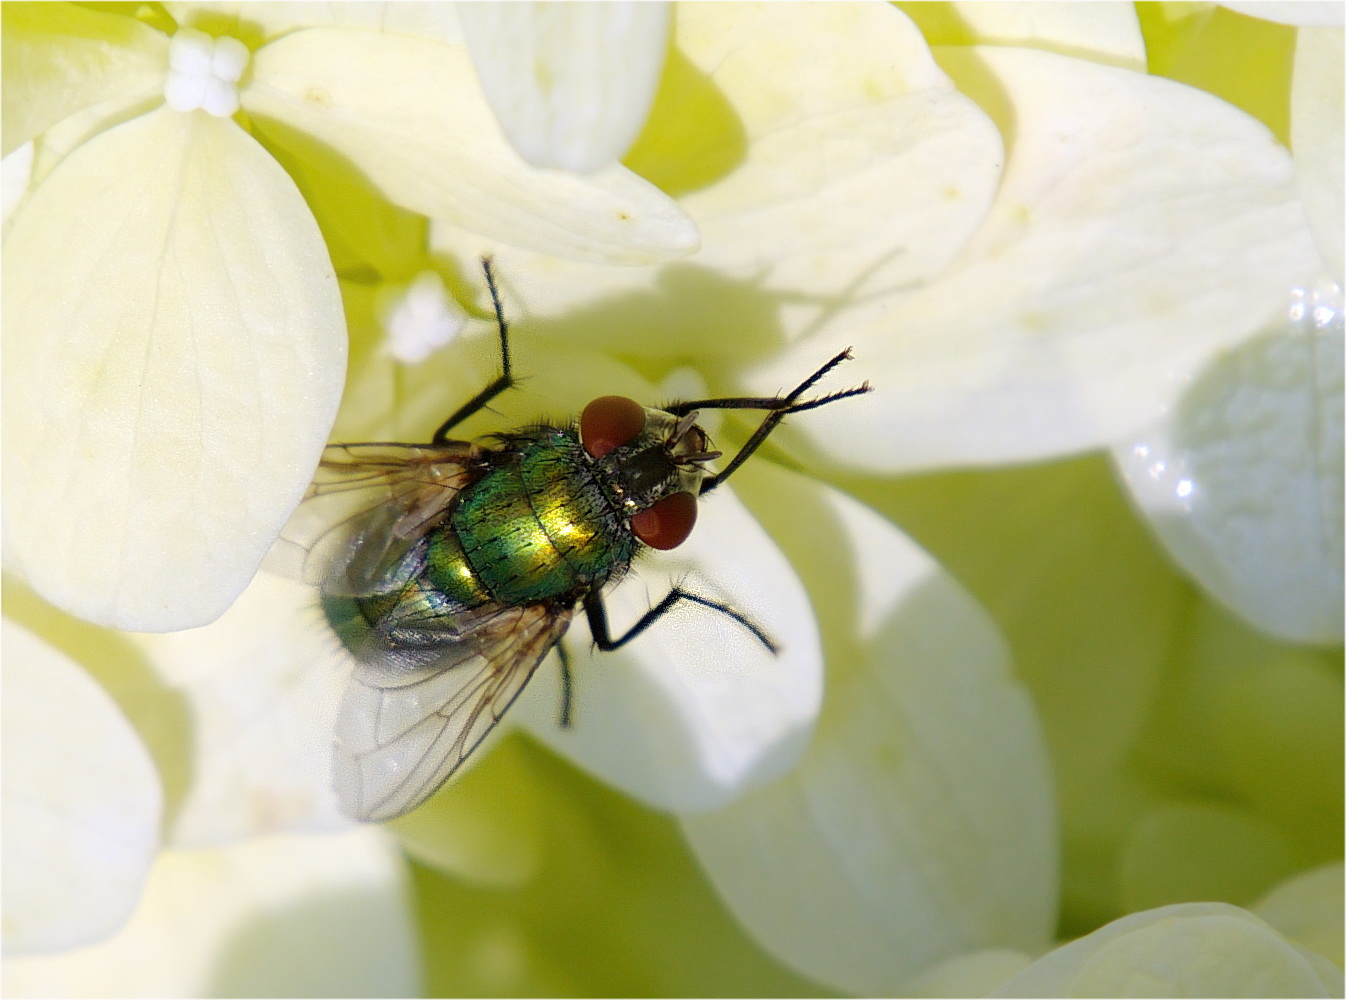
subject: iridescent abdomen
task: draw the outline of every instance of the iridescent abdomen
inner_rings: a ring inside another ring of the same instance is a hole
[[[567,595],[602,583],[627,569],[637,545],[626,521],[618,515],[597,481],[574,433],[566,430],[550,429],[511,443],[503,451],[512,458],[463,490],[444,528],[453,532],[475,576],[497,602],[518,606]]]

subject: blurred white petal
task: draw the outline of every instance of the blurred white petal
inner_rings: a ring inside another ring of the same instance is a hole
[[[1346,243],[1346,207],[1342,204],[1346,183],[1346,113],[1343,109],[1346,72],[1343,67],[1346,33],[1340,28],[1299,29],[1296,40],[1293,84],[1291,92],[1291,138],[1297,182],[1318,246],[1337,284],[1345,284],[1343,256]]]
[[[133,17],[88,9],[75,4],[13,4],[2,7],[4,44],[3,151],[5,155],[71,114],[106,101],[126,108],[153,97],[161,89],[168,64],[168,37]]]
[[[1325,960],[1300,950],[1250,912],[1222,903],[1189,903],[1130,914],[1046,955],[991,994],[998,997],[1183,996],[1262,997],[1273,996],[1325,997],[1342,995],[1342,973]]]
[[[232,121],[161,109],[102,133],[71,154],[23,203],[4,244],[5,555],[46,599],[90,620],[138,630],[162,630],[201,624],[218,616],[242,590],[305,487],[332,422],[344,377],[345,335],[338,288],[318,228],[289,176]]]
[[[762,464],[742,470],[738,487],[799,565],[853,565],[850,579],[806,580],[829,638],[826,700],[812,745],[797,769],[775,784],[751,792],[723,810],[681,818],[689,841],[722,897],[754,937],[780,961],[833,987],[862,995],[903,993],[914,976],[964,952],[992,948],[1037,952],[1047,945],[1054,925],[1057,888],[1055,820],[1046,752],[1030,700],[1008,669],[1008,652],[989,618],[933,560],[869,509],[808,479]]]
[[[1241,14],[1278,23],[1299,26],[1342,26],[1345,15],[1341,4],[1319,0],[1243,0],[1239,2],[1227,0],[1219,5]]]
[[[627,646],[610,653],[594,651],[581,613],[565,639],[575,679],[572,726],[560,729],[559,669],[554,657],[543,664],[514,713],[532,733],[565,756],[639,800],[661,809],[685,811],[718,807],[749,788],[784,775],[797,762],[807,746],[822,698],[822,659],[815,616],[803,587],[787,559],[727,486],[704,500],[691,538],[676,550],[640,559],[625,582],[604,594],[612,636],[618,636],[678,583],[698,594],[726,603],[761,627],[781,648],[775,656],[742,625],[714,610],[683,602]]]
[[[1343,867],[1339,862],[1310,870],[1287,880],[1274,888],[1252,908],[1255,913],[1287,937],[1317,952],[1340,967],[1343,958]]]
[[[1320,267],[1293,181],[1289,155],[1263,126],[1222,100],[1167,80],[1033,50],[981,47],[942,49],[941,63],[1003,120],[1010,158],[991,215],[946,272],[925,287],[874,298],[830,315],[816,333],[754,370],[749,385],[761,391],[778,385],[814,357],[854,344],[857,373],[869,377],[878,390],[852,406],[827,408],[797,427],[824,453],[863,468],[895,470],[1042,458],[1098,447],[1152,421],[1191,375],[1219,351],[1245,340],[1284,308],[1284,290],[1313,279]]]
[[[3,946],[8,960],[19,954],[69,949],[100,940],[121,927],[136,906],[158,846],[163,796],[158,773],[141,739],[109,695],[76,664],[18,624],[3,621],[4,666],[3,675]]]
[[[2,974],[6,995],[42,997],[171,996],[408,996],[420,994],[420,957],[408,875],[397,844],[381,830],[366,827],[340,836],[259,838],[226,849],[162,852],[153,868],[139,910],[121,932],[104,943],[58,955],[7,960]]]
[[[261,572],[223,616],[205,627],[176,632],[132,637],[160,678],[182,695],[191,713],[190,784],[184,800],[173,804],[169,840],[176,847],[209,847],[260,834],[293,831],[326,832],[346,826],[332,791],[331,760],[334,719],[347,668],[323,622],[312,588]]]
[[[508,146],[484,99],[466,50],[424,39],[335,28],[315,28],[289,34],[255,52],[253,83],[242,92],[243,104],[267,136],[285,146],[287,126],[303,134],[302,143],[316,140],[360,169],[396,203],[491,238],[569,258],[631,264],[651,263],[688,254],[699,243],[695,227],[670,198],[617,164],[588,177],[531,168]]]
[[[1343,639],[1343,373],[1346,333],[1341,290],[1326,280],[1313,290],[1300,290],[1281,319],[1235,351],[1221,355],[1189,386],[1166,419],[1114,448],[1113,457],[1133,497],[1172,556],[1209,593],[1256,626],[1288,641],[1336,644]]]
[[[588,173],[619,160],[639,134],[654,99],[668,45],[670,11],[666,2],[499,3],[470,2],[456,5],[485,96],[508,139],[519,155],[531,165]]]

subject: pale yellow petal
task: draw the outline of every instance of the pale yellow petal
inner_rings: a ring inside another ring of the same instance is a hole
[[[623,155],[640,132],[653,101],[668,44],[670,6],[660,0],[637,2],[510,3],[463,3],[456,6],[487,99],[512,147],[531,165],[589,173],[614,162]]]
[[[108,694],[76,664],[24,628],[6,619],[3,626],[4,659],[3,682],[3,945],[6,956],[79,947],[106,938],[127,920],[137,903],[158,846],[163,797],[158,774],[140,738]]]
[[[697,246],[696,228],[671,199],[624,168],[614,165],[588,177],[528,167],[508,145],[484,100],[471,61],[464,49],[418,38],[334,28],[318,28],[292,33],[260,49],[255,55],[253,83],[242,92],[243,105],[271,140],[301,148],[315,140],[326,149],[310,149],[309,156],[340,154],[364,172],[395,202],[439,220],[509,243],[575,259],[631,264],[650,263],[685,255]]]
[[[679,197],[702,231],[703,248],[690,260],[639,273],[584,265],[495,246],[479,237],[435,226],[432,243],[466,261],[489,249],[497,251],[498,271],[528,308],[534,329],[567,344],[581,343],[659,357],[746,358],[777,351],[781,340],[798,337],[849,298],[883,295],[931,280],[942,271],[986,216],[1004,162],[1001,140],[989,119],[937,68],[920,33],[901,12],[882,4],[692,4],[677,10],[675,46],[649,126],[625,162]],[[822,348],[796,364],[806,372],[829,355]]]
[[[319,232],[290,178],[232,121],[162,109],[107,131],[77,150],[24,202],[5,243],[4,448],[5,545],[7,558],[46,599],[91,620],[137,630],[163,630],[201,624],[218,616],[243,589],[305,488],[335,413],[344,374],[345,336],[338,290]]]
[[[878,390],[853,406],[827,408],[801,427],[823,454],[869,469],[905,469],[1040,458],[1099,447],[1156,418],[1194,372],[1220,351],[1247,339],[1283,307],[1287,289],[1314,279],[1320,266],[1292,177],[1289,154],[1260,123],[1210,95],[1165,80],[1037,50],[982,47],[943,49],[942,64],[997,117],[1009,147],[1006,173],[986,222],[943,275],[923,287],[876,296],[826,316],[816,333],[752,371],[751,388],[773,390],[816,356],[854,345],[857,374],[869,377]]]

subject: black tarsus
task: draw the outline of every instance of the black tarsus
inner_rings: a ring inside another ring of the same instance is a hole
[[[560,722],[560,728],[570,728],[572,721],[572,698],[573,688],[572,673],[568,654],[565,649],[563,643],[558,641],[555,648],[557,653],[560,665],[562,685],[562,708]]]
[[[499,333],[501,356],[501,374],[441,424],[432,437],[432,444],[442,444],[448,440],[448,431],[486,406],[499,394],[518,385],[513,375],[508,343],[508,325],[505,319],[497,287],[492,270],[490,257],[482,257],[482,264],[493,305]]]
[[[851,357],[851,349],[847,348],[832,358],[785,396],[767,397],[736,397],[678,402],[664,408],[675,417],[703,409],[747,409],[771,411],[744,445],[722,471],[703,479],[699,494],[704,495],[722,483],[751,456],[786,415],[812,409],[843,399],[867,393],[872,390],[868,382],[849,389],[837,391],[814,399],[797,402],[798,398],[834,368]]]
[[[744,627],[774,655],[779,651],[777,644],[753,621],[728,605],[689,592],[676,585],[660,602],[642,615],[640,619],[618,638],[614,639],[610,635],[606,610],[599,590],[590,591],[583,599],[584,608],[594,642],[599,649],[606,652],[617,649],[638,636],[673,607],[680,600],[685,600],[724,614]]]

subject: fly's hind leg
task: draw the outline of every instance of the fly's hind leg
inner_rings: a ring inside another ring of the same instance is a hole
[[[611,651],[619,648],[638,636],[681,601],[693,603],[721,613],[738,623],[774,654],[779,652],[778,646],[764,630],[749,618],[728,605],[684,590],[676,585],[660,602],[646,612],[626,632],[614,639],[610,634],[606,610],[599,592],[593,591],[584,598],[584,608],[594,642],[600,650]]]
[[[558,641],[555,647],[560,666],[562,685],[562,707],[559,726],[564,729],[570,727],[572,723],[572,703],[573,687],[572,672],[569,657],[562,641]]]
[[[508,340],[508,329],[489,257],[483,257],[482,263],[498,326],[501,357],[501,373],[482,390],[441,424],[433,435],[432,443],[441,444],[448,440],[448,434],[454,427],[486,406],[498,395],[517,384],[512,369]]]

